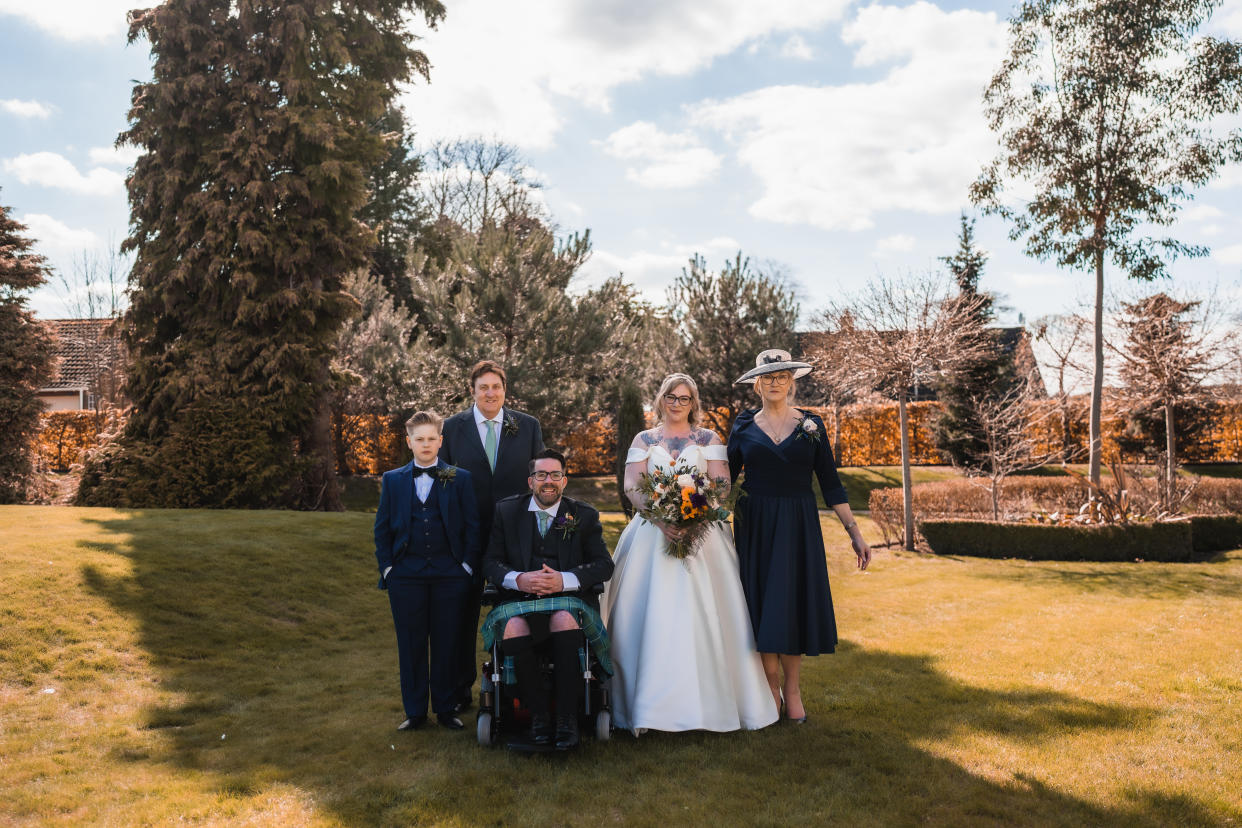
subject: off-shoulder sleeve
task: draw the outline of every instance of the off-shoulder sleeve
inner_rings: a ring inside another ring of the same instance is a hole
[[[707,445],[702,449],[704,458],[709,461],[728,461],[729,458],[726,446],[722,444]]]
[[[631,447],[627,452],[626,461],[627,464],[631,463],[642,462],[648,457],[651,448],[635,448]]]

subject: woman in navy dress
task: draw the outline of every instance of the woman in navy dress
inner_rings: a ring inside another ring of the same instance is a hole
[[[754,383],[763,408],[740,413],[734,424],[727,445],[731,479],[746,472],[735,510],[734,530],[743,586],[757,643],[770,689],[791,720],[804,723],[807,718],[799,690],[801,656],[833,652],[838,642],[817,505],[811,476],[818,478],[825,501],[835,512],[849,533],[859,569],[865,569],[872,555],[852,515],[828,445],[823,422],[818,416],[791,406],[795,379],[811,371],[810,364],[792,361],[789,352],[769,349],[758,356],[755,368],[743,375],[736,383]]]

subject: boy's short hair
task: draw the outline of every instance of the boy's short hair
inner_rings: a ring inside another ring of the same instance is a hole
[[[478,378],[487,373],[494,373],[500,378],[503,388],[507,391],[507,376],[500,364],[492,360],[481,360],[472,367],[470,374],[470,390],[473,392]]]
[[[566,469],[566,459],[564,454],[552,448],[544,448],[533,456],[528,464],[528,474],[533,475],[535,471],[535,462],[542,459],[553,459],[559,462],[563,471]]]
[[[417,412],[406,421],[405,428],[408,436],[412,437],[414,429],[420,426],[427,425],[433,425],[438,431],[442,431],[443,418],[435,412],[430,410],[423,410]]]

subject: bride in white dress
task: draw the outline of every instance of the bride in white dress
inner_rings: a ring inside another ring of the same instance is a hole
[[[636,516],[622,533],[614,556],[615,570],[603,596],[602,611],[611,640],[613,717],[617,726],[638,733],[649,728],[663,731],[759,729],[775,722],[779,716],[754,641],[731,534],[723,523],[711,526],[689,558],[677,559],[666,554],[667,538],[676,538],[678,530]],[[625,489],[637,509],[645,504],[635,488],[642,472],[684,464],[728,480],[726,449],[715,432],[696,427],[700,409],[697,385],[686,374],[672,374],[664,380],[655,402],[658,426],[637,436],[627,455]]]

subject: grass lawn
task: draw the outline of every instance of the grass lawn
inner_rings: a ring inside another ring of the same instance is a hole
[[[850,825],[1226,825],[1242,823],[1242,551],[1200,565],[1040,563],[905,556],[881,549],[868,573],[854,573],[844,534],[834,519],[825,523],[842,646],[835,655],[806,660],[803,673],[809,725],[780,724],[751,733],[616,734],[610,743],[588,743],[574,756],[528,758],[476,746],[473,734],[431,729],[402,735],[393,635],[385,595],[376,590],[369,515],[3,506],[0,520],[0,823],[18,825],[165,824],[183,820],[212,825]],[[622,521],[609,515],[612,539]]]

